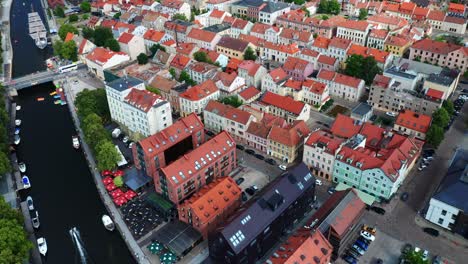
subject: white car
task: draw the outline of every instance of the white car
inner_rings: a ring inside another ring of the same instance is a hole
[[[465,95],[463,94],[458,97],[458,98],[466,101],[467,99],[468,101],[468,95]]]
[[[360,233],[361,237],[365,238],[366,240],[373,241],[375,240],[375,236],[366,231],[362,230]]]
[[[281,164],[282,165],[277,166],[282,170],[284,171],[288,168],[286,166]]]
[[[16,119],[15,121],[15,125],[18,126],[20,126],[22,122],[21,119]]]
[[[386,112],[385,114],[392,117],[396,117],[398,115],[396,113],[392,112]]]
[[[322,185],[322,181],[320,179],[316,179],[315,181],[316,185],[321,186]]]
[[[422,256],[423,260],[427,260],[428,258],[429,252],[426,250],[425,249],[422,253]],[[421,248],[417,247],[415,247],[414,249],[414,253],[415,251],[416,253],[421,251]]]

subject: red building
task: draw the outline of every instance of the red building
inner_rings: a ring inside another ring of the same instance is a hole
[[[172,125],[157,133],[138,142],[133,146],[133,154],[136,168],[145,171],[147,175],[153,177],[157,193],[164,193],[161,187],[161,180],[159,176],[159,170],[172,162],[176,161],[179,157],[203,144],[205,140],[204,127],[203,123],[194,113],[179,120]]]
[[[160,182],[159,189],[161,193],[175,204],[179,204],[184,200],[188,198],[204,186],[212,182],[216,179],[220,177],[228,176],[231,171],[237,166],[236,155],[236,144],[232,137],[225,131],[223,131],[191,152],[184,155],[170,164],[164,167],[162,165],[159,180]]]
[[[184,201],[178,208],[179,220],[190,224],[202,234],[205,239],[218,227],[224,224],[225,220],[241,205],[241,190],[239,187],[231,177],[223,177],[225,178],[220,178],[205,186],[196,193],[190,198]]]

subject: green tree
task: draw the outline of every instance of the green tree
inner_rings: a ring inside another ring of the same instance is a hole
[[[83,14],[82,17],[83,20],[87,20],[89,18],[89,14]]]
[[[181,71],[179,78],[180,83],[181,82],[184,82],[189,85],[192,86],[196,84],[196,82],[192,79],[191,78],[189,74],[185,71]]]
[[[115,168],[117,164],[117,162],[120,160],[120,156],[116,149],[114,144],[109,140],[106,140],[99,142],[96,148],[96,154],[97,166],[100,171],[107,170],[111,170]]]
[[[153,44],[150,48],[151,56],[152,57],[155,55],[158,50],[161,50],[165,52],[166,51],[165,47],[164,47],[158,43],[157,44]]]
[[[194,53],[193,56],[196,61],[201,62],[211,63],[213,62],[209,59],[208,54],[203,51],[198,51]]]
[[[367,9],[363,8],[362,7],[359,11],[359,14],[358,19],[361,20],[366,20],[368,15],[368,13]]]
[[[241,100],[239,99],[237,95],[235,95],[231,96],[225,97],[219,100],[222,103],[228,105],[230,105],[237,108],[243,104]]]
[[[110,28],[102,27],[98,27],[94,30],[93,39],[95,41],[93,41],[95,45],[100,47],[104,46],[107,40],[110,39],[114,39],[113,34]]]
[[[121,176],[119,176],[113,179],[113,183],[118,187],[120,188],[121,187],[124,185],[123,177]]]
[[[78,34],[78,32],[77,28],[72,25],[68,24],[63,24],[60,28],[58,32],[58,34],[62,40],[65,40],[67,33],[72,32],[70,33]]]
[[[429,264],[429,262],[428,260],[424,260],[422,251],[417,252],[413,250],[409,250],[408,252],[404,253],[403,258],[407,262],[410,264]]]
[[[451,116],[453,115],[455,111],[453,102],[449,100],[445,100],[442,105],[442,107],[446,110],[450,117]]]
[[[176,70],[174,68],[170,68],[169,70],[170,76],[171,74],[172,79],[176,79]]]
[[[91,4],[87,1],[83,1],[80,5],[80,9],[84,12],[90,12],[91,10]]]
[[[143,65],[148,63],[148,56],[144,53],[140,53],[137,57],[138,64]]]
[[[54,10],[55,17],[56,16],[62,18],[66,17],[65,16],[65,13],[63,7],[59,5],[60,6],[57,6]]]
[[[340,13],[341,7],[337,0],[321,0],[319,4],[317,12],[320,13],[332,14],[336,15]]]
[[[69,16],[68,19],[70,23],[71,23],[75,22],[79,20],[79,18],[77,14],[73,14]]]
[[[311,15],[309,10],[304,6],[300,9],[304,12],[305,12],[306,17],[310,17]]]
[[[114,14],[113,18],[115,19],[119,19],[121,15],[121,12],[117,12],[119,13]]]
[[[94,149],[95,153],[97,153],[97,147],[99,143],[110,139],[110,136],[107,130],[103,127],[102,123],[96,122],[91,121],[94,120],[97,115],[95,114],[90,114],[84,119],[83,124],[83,130],[85,137],[86,142]]]
[[[293,0],[294,4],[299,5],[303,5],[305,2],[305,0],[294,0],[294,2]]]
[[[323,20],[328,20],[329,18],[329,16],[327,15],[322,15],[321,18]]]
[[[64,43],[61,50],[61,57],[72,61],[77,61],[78,59],[77,47],[75,42],[73,41],[68,41]]]
[[[64,42],[60,40],[58,40],[53,43],[53,49],[54,55],[59,56],[61,56],[61,52]]]
[[[23,220],[21,215],[18,211],[11,208],[9,204],[6,203],[3,196],[0,196],[0,263],[26,263],[29,257],[29,252],[33,245],[28,239],[26,233],[23,228]]]
[[[77,109],[78,116],[83,119],[89,115],[94,113],[101,119],[103,119],[99,122],[104,124],[110,121],[110,113],[106,94],[105,89],[97,89],[93,90],[85,89],[77,94],[75,101],[75,105]]]
[[[184,15],[186,14],[176,13],[178,14],[174,14],[172,18],[172,20],[177,20],[188,21],[188,18]]]
[[[441,127],[435,124],[432,124],[427,133],[426,138],[427,142],[433,146],[436,147],[438,147],[443,140],[444,138],[444,129]]]
[[[243,56],[244,58],[244,60],[251,60],[255,61],[257,57],[254,50],[249,46],[248,46]]]
[[[89,40],[93,40],[94,36],[94,31],[93,29],[88,27],[84,27],[84,29],[83,27],[81,33],[83,37],[84,38]]]
[[[450,119],[450,117],[447,111],[443,108],[439,108],[433,113],[432,118],[432,124],[440,127],[443,128],[447,126]]]
[[[0,178],[6,173],[11,172],[11,166],[10,161],[7,155],[4,151],[0,151]]]
[[[371,84],[377,74],[381,73],[381,69],[378,66],[373,56],[369,56],[365,58],[360,55],[352,54],[354,55],[349,56],[346,62],[345,74],[351,76],[362,79],[366,82],[367,86]]]
[[[146,86],[146,90],[147,90],[158,95],[161,95],[161,91],[157,88],[151,87],[153,86]]]
[[[111,50],[116,52],[120,51],[120,46],[117,40],[113,38],[109,38],[111,39],[107,39],[104,46],[109,48]]]

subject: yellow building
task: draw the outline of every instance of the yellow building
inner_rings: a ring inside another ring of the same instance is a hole
[[[255,49],[254,48],[249,42],[242,40],[225,36],[221,38],[216,47],[216,51],[219,53],[226,55],[229,59],[233,58],[241,60],[244,60],[244,54],[248,47],[251,47],[254,51]]]
[[[402,37],[396,36],[389,36],[385,42],[384,45],[384,50],[398,56],[402,57],[411,44],[411,41]]]
[[[277,126],[272,127],[268,135],[267,146],[267,154],[287,163],[291,163],[296,159],[303,148],[304,140],[308,135],[310,131],[304,121],[300,120],[295,122],[293,126],[288,127],[284,128]]]

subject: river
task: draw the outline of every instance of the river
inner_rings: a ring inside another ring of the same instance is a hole
[[[135,263],[118,231],[109,232],[102,226],[101,215],[107,212],[99,196],[82,151],[76,151],[72,146],[71,136],[76,134],[72,119],[67,107],[53,104],[53,100],[49,94],[53,89],[52,83],[48,83],[21,90],[15,99],[22,109],[17,112],[17,117],[22,119],[21,134],[21,143],[18,148],[18,158],[27,164],[27,173],[33,186],[20,196],[32,195],[35,206],[39,213],[41,225],[36,235],[43,236],[47,239],[48,251],[45,263],[81,263],[79,253],[70,236],[69,229],[75,227],[79,230],[84,247],[88,254],[88,263]],[[44,60],[50,56],[52,49],[38,50],[29,36],[26,21],[27,14],[31,7],[21,1],[13,1],[11,17],[11,38],[14,46],[13,69],[13,78],[45,69]],[[34,9],[39,10],[40,5],[39,0],[33,0]],[[36,97],[44,97],[46,101],[38,102]]]

